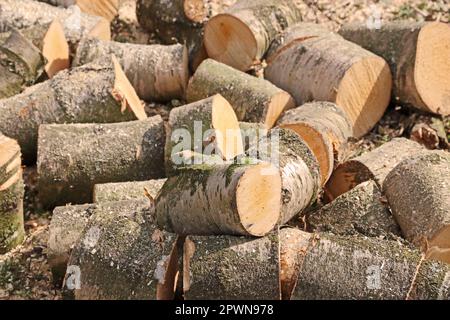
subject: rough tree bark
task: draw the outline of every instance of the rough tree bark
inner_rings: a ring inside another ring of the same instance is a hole
[[[42,204],[47,207],[69,203],[83,203],[92,202],[92,193],[94,185],[99,183],[127,181],[132,180],[147,180],[153,178],[160,178],[164,176],[164,150],[165,136],[163,120],[159,115],[145,120],[110,124],[77,124],[55,125],[42,125],[39,130],[38,175],[39,198]]]
[[[267,163],[261,163],[254,165],[194,165],[181,170],[178,176],[169,178],[162,188],[156,200],[156,213],[159,226],[171,232],[184,235],[218,235],[216,234],[262,236],[271,231],[279,220],[281,203],[281,178],[277,168]]]
[[[437,22],[411,22],[396,22],[384,23],[378,28],[371,28],[364,24],[352,24],[346,25],[338,32],[347,39],[354,42],[386,59],[390,66],[393,73],[394,84],[393,88],[395,99],[425,111],[445,115],[450,115],[450,66],[447,62],[450,55],[450,28],[448,24]]]
[[[264,137],[266,137],[268,132],[265,125],[261,123],[243,122],[239,122],[239,127],[241,131],[241,135],[244,148],[244,151],[247,151],[251,147],[258,144],[258,141]]]
[[[38,1],[47,3],[54,6],[58,6],[66,8],[71,7],[69,6],[74,5],[76,4],[76,0],[38,0]]]
[[[155,199],[166,180],[167,179],[156,179],[152,180],[144,181],[122,182],[99,184],[94,185],[93,198],[94,203],[99,203],[112,201],[116,201],[138,199],[147,199],[149,195],[151,198]]]
[[[337,35],[327,35],[323,36],[307,37],[293,42],[281,49],[268,60],[268,66],[265,70],[266,79],[290,93],[295,99],[298,105],[311,101],[328,101],[336,103],[348,116],[351,120],[354,136],[360,137],[368,132],[380,119],[384,113],[390,101],[392,79],[388,65],[383,59]],[[307,30],[310,24],[299,25]],[[286,29],[285,34],[289,34],[290,29]]]
[[[53,123],[79,123],[94,122],[98,123],[123,121],[147,118],[144,109],[136,94],[123,73],[118,62],[113,60],[101,64],[93,63],[60,73],[52,79],[28,88],[23,93],[7,99],[0,100],[0,131],[4,134],[17,140],[21,147],[24,158],[27,163],[33,162],[36,157],[38,128],[40,124]],[[123,110],[123,106],[128,106],[127,110]]]
[[[112,202],[97,206],[83,231],[72,252],[68,265],[64,283],[65,295],[82,300],[87,299],[91,300],[154,299],[173,299],[176,279],[178,268],[177,235],[157,229],[153,222],[152,209],[147,200],[141,201],[126,201]]]
[[[340,163],[345,156],[347,147],[347,142],[348,138],[352,137],[352,126],[349,118],[342,110],[333,103],[329,102],[312,102],[288,111],[281,117],[277,123],[281,128],[288,128],[294,131],[302,137],[311,149],[318,160],[321,168],[322,180],[322,186],[327,182],[334,168],[334,165]]]
[[[294,1],[290,0],[275,1],[273,0],[259,0],[251,1],[241,0],[229,8],[225,13],[217,15],[209,20],[205,27],[204,41],[205,47],[209,57],[243,71],[249,70],[252,66],[260,61],[268,49],[271,42],[279,32],[301,20],[301,13]]]
[[[252,76],[221,63],[211,59],[207,59],[200,65],[189,83],[186,95],[189,102],[197,101],[211,96],[215,94],[220,94],[229,101],[235,111],[237,116],[240,121],[245,121],[265,124],[266,129],[271,129],[282,112],[286,109],[294,107],[294,100],[288,93],[276,87],[266,80],[258,78]]]
[[[0,254],[4,254],[22,243],[25,236],[24,225],[23,208],[24,186],[22,178],[21,159],[20,147],[17,142],[4,136],[0,132]]]
[[[257,239],[242,237],[222,236],[200,237],[190,236],[186,238],[183,257],[183,277],[184,299],[189,300],[233,300],[237,299],[258,300],[280,300],[280,275],[278,230],[265,237]]]
[[[328,234],[309,234],[298,230],[290,231],[283,229],[280,233],[281,253],[281,264],[288,269],[294,270],[285,274],[290,276],[283,279],[287,283],[286,288],[293,288],[292,295],[288,294],[285,298],[290,299],[314,300],[321,299],[387,299],[391,300],[410,299],[450,299],[450,290],[448,280],[450,269],[449,265],[442,263],[424,261],[422,255],[417,251],[404,246],[394,241],[390,241],[373,238],[336,236]],[[297,240],[297,250],[289,250],[282,247],[287,244]]]
[[[371,237],[388,238],[393,238],[400,235],[399,227],[383,201],[382,195],[380,189],[374,181],[370,180],[362,183],[346,193],[338,197],[332,202],[324,206],[317,211],[310,213],[307,217],[307,227],[315,232],[329,232],[340,235],[353,235],[360,234]]]
[[[94,38],[86,38],[80,42],[73,62],[73,66],[79,66],[100,59],[108,58],[112,53],[118,58],[124,71],[140,98],[149,101],[169,101],[173,99],[183,99],[189,76],[188,58],[185,46],[178,44],[169,46],[157,45],[141,45],[98,40]]]
[[[333,173],[325,188],[325,193],[329,201],[350,190],[357,185],[365,181],[374,180],[380,188],[382,188],[385,178],[393,168],[403,160],[412,155],[427,150],[417,143],[411,140],[403,138],[394,138],[393,140],[371,151],[349,160],[339,165]]]
[[[428,258],[440,260],[450,264],[450,153],[443,151],[429,151],[421,154],[412,155],[398,164],[389,174],[384,181],[384,189],[393,213],[401,228],[406,238],[425,250]]]

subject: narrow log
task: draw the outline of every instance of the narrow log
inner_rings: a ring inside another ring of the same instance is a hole
[[[268,62],[268,66],[265,70],[266,79],[288,92],[295,98],[297,106],[313,100],[334,102],[347,114],[351,121],[354,137],[360,137],[368,132],[380,119],[384,113],[390,101],[392,79],[388,65],[383,59],[337,35],[311,37],[295,41],[278,51]],[[305,24],[304,29],[309,28],[310,24]],[[289,28],[285,33],[289,35]]]
[[[42,125],[39,130],[38,177],[39,198],[42,204],[46,207],[71,203],[78,204],[92,202],[92,194],[95,183],[120,182],[132,180],[139,181],[164,177],[163,159],[165,136],[163,120],[159,115],[145,120],[111,124],[78,124],[56,125]]]
[[[209,57],[242,71],[247,71],[256,63],[260,61],[268,49],[271,42],[279,32],[301,20],[301,13],[294,1],[290,0],[275,1],[273,0],[258,0],[252,1],[240,0],[223,13],[215,16],[209,20],[205,27],[204,38],[205,47]]]
[[[52,79],[28,88],[23,93],[7,99],[0,100],[0,131],[7,136],[16,139],[20,145],[26,162],[31,163],[36,158],[37,138],[39,125],[49,123],[79,123],[94,122],[98,123],[126,121],[136,119],[145,119],[146,115],[143,107],[139,99],[123,73],[117,61],[113,58],[103,63],[93,63],[60,73]]]
[[[426,150],[417,143],[411,140],[403,138],[394,138],[394,139],[371,151],[349,160],[341,164],[336,168],[325,187],[325,193],[329,201],[350,190],[362,182],[370,180],[374,180],[380,188],[382,188],[385,178],[393,168],[403,160],[412,155]]]
[[[188,58],[186,47],[179,44],[169,46],[157,45],[143,45],[104,41],[93,38],[86,38],[80,42],[74,59],[73,66],[79,66],[100,59],[107,59],[112,53],[117,57],[124,71],[139,97],[144,100],[151,101],[169,101],[173,99],[183,99],[189,76]]]
[[[4,136],[0,132],[0,254],[4,254],[22,243],[25,236],[24,225],[23,208],[24,186],[22,178],[21,159],[20,149],[17,142]]]
[[[450,264],[450,153],[443,151],[431,151],[420,154],[412,155],[398,164],[389,174],[384,181],[384,189],[393,213],[407,239],[426,250],[427,258],[443,261]]]
[[[186,95],[189,102],[197,101],[211,96],[215,94],[220,94],[229,101],[236,113],[238,120],[259,123],[263,123],[267,129],[271,129],[282,112],[286,109],[294,107],[294,100],[288,93],[276,87],[266,80],[254,77],[245,73],[211,59],[207,59],[198,68],[194,75],[190,80]]]
[[[268,132],[265,125],[261,123],[243,122],[239,122],[239,126],[241,133],[242,140],[244,147],[244,151],[247,151],[251,147],[258,144],[258,141],[264,137],[266,137]]]
[[[307,224],[308,228],[315,232],[329,232],[340,235],[355,235],[359,234],[370,237],[389,238],[400,235],[399,227],[383,201],[382,194],[379,188],[375,182],[371,180],[362,183],[351,190],[338,197],[332,202],[321,208],[316,212],[311,213],[307,218]]]
[[[423,260],[419,251],[408,248],[394,241],[382,240],[374,238],[336,236],[328,234],[309,234],[298,230],[289,233],[290,239],[286,239],[286,229],[280,231],[281,253],[281,264],[300,272],[290,272],[293,277],[286,279],[290,283],[296,284],[291,296],[285,297],[292,299],[310,300],[325,299],[382,299],[393,300],[416,299],[449,299],[448,277],[450,268],[447,264],[435,262],[431,263]],[[301,243],[294,246],[300,247],[300,251],[287,250],[282,247],[293,241]]]
[[[443,115],[450,115],[450,66],[447,62],[450,55],[450,28],[448,24],[437,22],[394,22],[384,23],[378,28],[371,28],[364,24],[352,24],[346,25],[338,32],[343,36],[348,39],[386,59],[390,65],[393,74],[394,84],[394,97],[400,102],[411,105],[421,110]]]
[[[239,300],[243,299],[250,300],[280,300],[280,277],[278,232],[274,231],[273,233],[263,238],[255,239],[243,237],[221,236],[200,237],[190,236],[185,239],[183,260],[183,277],[184,299],[189,300]]]
[[[32,84],[42,75],[44,64],[44,58],[36,47],[21,34],[18,30],[14,29],[3,43],[0,44],[0,67],[2,71],[2,75],[3,79],[0,83],[0,99],[6,98],[17,94],[23,90],[23,88]]]
[[[328,102],[312,102],[288,111],[281,117],[277,123],[279,127],[291,129],[301,136],[308,145],[318,160],[320,165],[322,177],[322,187],[327,182],[334,168],[334,165],[340,163],[345,156],[347,148],[347,141],[352,135],[352,126],[349,118],[339,107],[332,103]]]
[[[275,128],[270,131],[268,136],[261,139],[258,144],[248,150],[247,154],[251,157],[264,161],[270,162],[280,170],[282,189],[280,218],[278,224],[285,224],[294,217],[302,212],[316,201],[321,187],[320,181],[321,177],[319,163],[305,141],[296,133],[289,129]]]
[[[217,154],[225,160],[232,159],[238,155],[243,153],[243,145],[237,117],[230,104],[219,94],[187,105],[172,109],[169,116],[166,145],[165,147],[166,171],[168,176],[172,175],[179,165],[182,164],[182,159],[178,156],[179,152],[188,150],[209,155]]]
[[[146,200],[140,201],[126,201],[112,202],[98,206],[89,220],[73,250],[69,261],[64,283],[65,294],[81,300],[165,299],[173,299],[178,263],[177,236],[157,229],[152,220],[152,208]]]
[[[154,200],[167,179],[155,179],[153,180],[144,181],[122,182],[115,183],[95,184],[93,194],[93,199],[94,203],[100,203],[113,201],[117,201],[137,199],[148,199],[148,196],[151,196]]]
[[[194,165],[181,170],[178,176],[169,178],[162,188],[156,200],[156,213],[159,226],[171,232],[184,235],[215,235],[220,234],[262,236],[268,233],[274,228],[280,217],[281,191],[281,178],[276,168],[266,162],[254,165]]]

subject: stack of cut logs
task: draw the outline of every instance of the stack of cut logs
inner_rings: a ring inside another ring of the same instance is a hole
[[[55,283],[62,286],[66,298],[92,299],[450,299],[450,154],[445,151],[431,151],[414,141],[399,137],[355,158],[348,159],[349,139],[365,136],[383,116],[391,100],[439,116],[450,115],[450,26],[443,23],[385,23],[377,30],[362,24],[344,26],[337,35],[318,25],[304,22],[294,0],[240,0],[230,7],[203,0],[137,0],[137,16],[141,26],[161,39],[163,46],[111,42],[109,24],[123,1],[0,0],[0,254],[14,248],[24,239],[22,163],[30,165],[37,161],[39,199],[44,208],[53,209],[47,253]],[[167,122],[160,116],[147,117],[142,100],[166,103],[176,99],[188,103],[172,109]],[[303,220],[303,230],[292,226]],[[266,66],[263,75],[256,71],[262,65]]]

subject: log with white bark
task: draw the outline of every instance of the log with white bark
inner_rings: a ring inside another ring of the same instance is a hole
[[[340,163],[345,156],[347,147],[347,141],[352,135],[352,128],[350,120],[346,114],[337,106],[333,103],[329,102],[313,102],[285,112],[277,123],[280,128],[288,128],[294,131],[302,137],[311,149],[318,160],[321,168],[322,180],[322,186],[327,182],[334,168],[334,165]]]
[[[371,237],[388,238],[393,238],[393,236],[400,236],[400,230],[398,225],[389,211],[381,193],[380,189],[374,181],[370,180],[362,183],[351,190],[341,195],[330,203],[324,206],[317,211],[310,213],[307,217],[307,223],[308,229],[318,232],[329,232],[340,235],[353,235],[360,234]]]
[[[450,55],[450,27],[447,23],[435,22],[403,22],[394,22],[384,23],[378,28],[371,28],[365,24],[350,24],[342,27],[339,33],[347,39],[354,42],[384,58],[389,64],[393,73],[394,85],[394,98],[403,103],[409,104],[421,110],[443,115],[450,115],[450,66],[448,62]]]
[[[307,37],[293,42],[279,50],[267,60],[268,65],[265,71],[265,78],[280,88],[287,91],[295,98],[298,106],[310,101],[328,101],[336,103],[347,115],[351,121],[354,137],[360,137],[368,132],[381,118],[390,102],[392,78],[388,65],[384,59],[337,35],[328,35]],[[310,28],[310,24],[299,25],[306,30]],[[290,29],[286,29],[285,34],[289,34]]]
[[[154,200],[167,179],[152,179],[154,180],[143,181],[121,182],[113,183],[95,184],[93,192],[93,203],[99,203],[113,201],[129,200],[136,199],[147,199],[149,195]]]
[[[28,88],[21,94],[5,99],[0,100],[0,131],[7,136],[16,139],[20,144],[25,161],[31,163],[36,157],[38,129],[40,125],[51,123],[79,123],[94,122],[98,123],[127,121],[137,119],[143,119],[147,117],[143,107],[133,88],[128,81],[116,59],[114,58],[102,63],[93,63],[60,73],[52,79]]]
[[[215,94],[221,94],[233,107],[239,120],[258,123],[263,123],[267,129],[272,128],[281,113],[286,109],[294,107],[294,100],[288,93],[278,88],[266,80],[252,76],[221,63],[211,59],[206,59],[198,68],[189,83],[186,95],[189,102],[197,101],[211,96]]]
[[[155,116],[144,120],[110,124],[78,124],[42,125],[39,130],[38,173],[39,200],[46,207],[71,203],[75,204],[92,202],[92,192],[95,184],[110,182],[120,182],[132,180],[140,181],[164,177],[164,149],[165,139],[164,124],[161,116]]]
[[[421,300],[450,299],[449,277],[450,268],[448,264],[423,260],[423,256],[418,251],[402,245],[395,241],[382,240],[374,238],[339,236],[323,233],[311,234],[296,230],[282,229],[280,233],[281,253],[281,264],[287,270],[284,275],[282,285],[285,294],[283,299],[304,300],[348,299],[403,300],[417,299]]]
[[[255,0],[253,1],[241,0],[226,10],[224,14],[219,14],[210,19],[205,27],[204,38],[205,47],[209,57],[242,71],[247,71],[255,64],[260,61],[268,49],[271,42],[277,34],[285,29],[289,26],[301,21],[301,16],[300,11],[294,0],[284,0],[280,1],[268,0]]]
[[[24,186],[22,177],[21,158],[20,148],[16,141],[6,137],[0,133],[0,254],[6,253],[22,243],[25,236],[24,223],[23,208]]]
[[[73,66],[79,66],[100,59],[108,58],[112,53],[117,57],[124,71],[139,97],[144,100],[151,101],[169,101],[173,99],[183,99],[189,76],[188,56],[185,46],[178,44],[169,46],[159,45],[141,45],[99,40],[94,38],[86,38],[79,43],[76,55],[73,62]]]
[[[403,138],[394,138],[393,140],[371,151],[349,160],[341,164],[336,168],[325,187],[325,194],[330,201],[361,183],[370,180],[374,180],[381,189],[386,177],[393,168],[403,160],[412,155],[427,150],[417,143],[411,140]]]
[[[64,282],[64,294],[79,300],[120,300],[127,299],[142,300],[157,299],[161,300],[173,299],[178,269],[179,254],[177,245],[178,239],[176,235],[160,230],[154,225],[152,209],[147,199],[141,201],[121,201],[98,205],[86,225],[72,252],[70,257]]]
[[[44,66],[44,58],[41,54],[41,52],[16,29],[14,29],[5,40],[0,43],[0,71],[1,75],[0,86],[0,99],[6,98],[20,93],[25,87],[33,84],[42,75]]]
[[[258,144],[258,143],[262,138],[267,136],[268,131],[265,125],[261,123],[245,122],[239,122],[239,126],[241,131],[242,140],[245,152],[251,147]]]
[[[252,300],[280,300],[280,282],[279,247],[278,230],[264,237],[257,239],[244,237],[222,236],[188,236],[184,244],[183,263],[183,283],[184,299],[189,300],[239,300],[243,299]]]
[[[384,190],[392,211],[406,238],[425,250],[428,258],[450,263],[450,153],[443,151],[429,151],[424,153],[412,155],[401,162],[389,173],[384,182]]]
[[[220,234],[262,236],[270,232],[275,226],[280,218],[281,198],[281,177],[276,167],[267,163],[260,163],[252,165],[238,165],[234,164],[214,165],[193,165],[180,170],[178,176],[168,178],[156,200],[156,214],[159,226],[171,232],[184,235],[216,235]]]

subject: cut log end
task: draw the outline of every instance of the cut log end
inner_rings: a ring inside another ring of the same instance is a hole
[[[356,63],[346,72],[337,89],[336,104],[344,109],[349,117],[353,124],[353,132],[356,137],[360,137],[368,132],[377,123],[384,113],[390,101],[392,85],[392,76],[388,64],[381,58],[372,56],[367,58],[362,59]]]
[[[431,259],[445,262],[450,264],[450,224],[436,234],[428,243],[427,258]]]
[[[185,16],[191,21],[195,23],[202,23],[206,19],[208,14],[206,5],[204,0],[184,0],[183,7]]]
[[[193,241],[192,241],[188,238],[185,239],[183,250],[183,290],[185,293],[189,291],[190,287],[190,262],[192,258],[194,255],[195,249],[195,245]]]
[[[248,168],[240,179],[236,194],[236,200],[238,211],[242,225],[249,234],[255,236],[263,236],[273,229],[279,219],[281,206],[281,177],[277,169],[272,164],[263,163]]]
[[[204,42],[209,57],[242,71],[246,71],[254,64],[257,53],[257,42],[250,28],[242,21],[234,16],[227,14],[219,14],[208,21],[205,27]]]
[[[0,168],[7,164],[14,157],[18,157],[16,156],[20,154],[20,148],[16,141],[5,136],[3,136],[0,132]]]
[[[104,18],[111,22],[118,13],[119,5],[122,0],[98,0],[94,1],[90,0],[76,0],[77,6],[84,12],[96,16],[100,16]]]
[[[133,87],[126,76],[121,66],[116,57],[112,54],[112,60],[114,65],[115,75],[116,76],[114,86],[113,95],[117,100],[121,102],[122,106],[122,112],[125,112],[128,107],[134,114],[138,120],[143,120],[147,118],[144,108]]]
[[[91,29],[87,36],[99,39],[99,40],[103,40],[107,41],[111,40],[111,29],[110,22],[104,18],[101,18],[97,24]]]
[[[68,69],[70,66],[70,51],[68,43],[65,36],[63,27],[59,21],[56,20],[51,23],[45,36],[43,40],[42,51],[43,56],[47,59],[47,63],[45,66],[45,71],[49,78],[51,78],[57,73],[62,70]]]
[[[295,107],[295,102],[291,95],[286,92],[281,92],[273,96],[268,106],[266,115],[264,123],[267,130],[273,128],[276,122],[282,113],[287,110],[291,109]]]
[[[450,52],[450,27],[448,24],[436,22],[425,25],[421,30],[419,34],[417,43],[414,80],[419,94],[427,107],[431,112],[444,115],[450,115],[450,66],[449,62]]]

